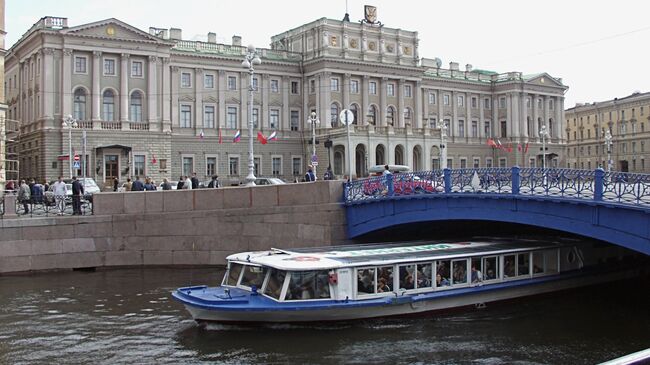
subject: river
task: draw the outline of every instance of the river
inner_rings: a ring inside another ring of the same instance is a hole
[[[557,364],[593,364],[650,347],[650,280],[633,280],[521,300],[474,310],[401,319],[372,320],[339,324],[246,326],[210,325],[206,328],[198,327],[181,305],[171,299],[170,292],[177,287],[190,284],[217,283],[223,274],[221,269],[146,268],[44,273],[29,275],[0,277],[0,364],[7,364],[304,364]]]

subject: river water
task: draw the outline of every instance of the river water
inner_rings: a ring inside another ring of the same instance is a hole
[[[206,328],[198,327],[181,305],[171,299],[170,292],[178,286],[219,282],[224,271],[218,269],[197,269],[150,268],[105,270],[94,272],[66,272],[0,277],[0,364],[285,364],[369,364],[593,364],[650,347],[650,280],[634,280],[522,300],[475,310],[402,319],[373,320],[339,324],[303,325],[272,325],[257,327],[210,325]]]

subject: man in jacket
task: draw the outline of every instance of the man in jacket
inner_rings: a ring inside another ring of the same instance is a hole
[[[196,175],[196,172],[193,172],[191,179],[192,190],[193,189],[198,189],[199,187],[199,181]]]
[[[81,208],[81,198],[84,193],[84,188],[82,183],[78,181],[76,176],[74,175],[72,185],[72,199],[73,211],[73,215],[82,215]]]
[[[133,182],[131,191],[144,191],[144,185],[139,176],[136,176],[136,180]]]
[[[30,187],[26,184],[25,180],[21,180],[20,186],[18,192],[18,199],[23,205],[24,209],[24,213],[26,216],[29,212],[29,205],[31,196]]]

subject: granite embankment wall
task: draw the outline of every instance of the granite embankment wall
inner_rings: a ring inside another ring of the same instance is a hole
[[[320,182],[267,186],[156,192],[103,193],[94,196],[94,215],[86,216],[5,219],[0,220],[0,273],[117,266],[172,265],[224,265],[226,255],[236,252],[281,247],[285,248],[332,245],[346,242],[345,228],[345,212],[342,202],[342,183],[338,180]]]

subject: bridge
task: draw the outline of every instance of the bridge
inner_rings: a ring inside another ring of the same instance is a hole
[[[412,223],[457,220],[495,221],[521,224],[558,230],[601,240],[650,255],[650,175],[618,172],[606,172],[601,169],[586,170],[527,168],[512,167],[508,168],[451,169],[423,172],[384,175],[345,183],[344,191],[348,237],[353,238],[388,227]]]

